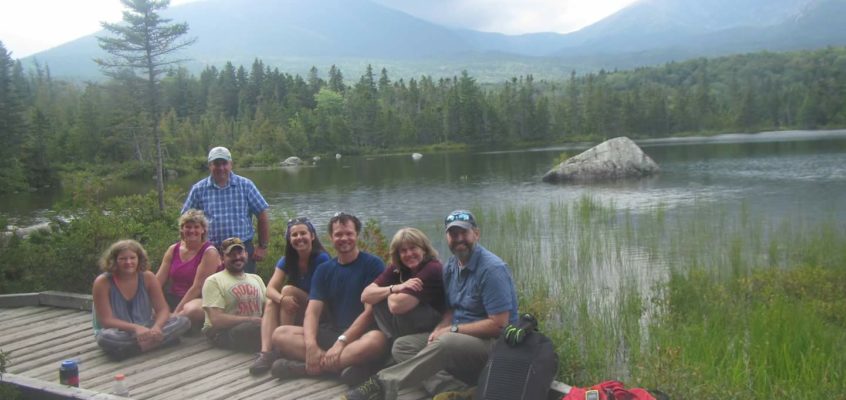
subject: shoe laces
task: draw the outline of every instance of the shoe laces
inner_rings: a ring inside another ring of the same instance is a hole
[[[374,377],[364,382],[359,388],[363,394],[370,395],[377,394],[381,391],[381,387]]]

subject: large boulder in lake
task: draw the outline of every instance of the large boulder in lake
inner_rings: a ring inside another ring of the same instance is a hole
[[[543,182],[595,181],[645,177],[659,172],[659,166],[630,139],[626,137],[619,137],[606,141],[563,162],[545,174],[543,178]]]
[[[292,156],[281,162],[280,161],[280,166],[284,167],[297,166],[301,165],[303,162],[299,157],[293,156]]]

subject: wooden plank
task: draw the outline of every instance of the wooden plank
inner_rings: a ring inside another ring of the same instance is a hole
[[[24,317],[38,313],[47,312],[53,310],[52,308],[36,306],[24,306],[26,307],[14,308],[8,308],[0,309],[0,323],[14,319]]]
[[[7,330],[5,323],[3,328],[4,336],[2,343],[8,337],[13,337],[14,335],[23,334],[24,336],[31,335],[33,331],[48,332],[58,329],[87,322],[88,326],[91,327],[91,316],[87,314],[71,310],[56,310],[56,313],[46,314],[48,313],[37,314],[38,317],[33,316],[12,321]]]
[[[122,373],[136,377],[135,385],[144,382],[142,374],[169,368],[173,369],[186,368],[182,361],[193,362],[204,357],[212,357],[221,354],[226,354],[225,350],[215,349],[210,350],[218,352],[203,356],[202,354],[209,351],[209,346],[204,342],[197,342],[186,346],[180,345],[157,349],[120,361],[113,361],[104,356],[102,362],[94,366],[90,366],[81,371],[81,377],[86,379],[87,388],[109,382],[116,373]]]
[[[244,398],[255,399],[262,398],[262,395],[265,395],[270,392],[276,392],[275,389],[281,386],[281,382],[274,378],[269,374],[265,374],[259,377],[250,376],[246,368],[240,370],[240,372],[233,372],[236,374],[244,374],[240,376],[254,378],[254,383],[245,383],[242,390],[228,397],[231,400]],[[278,398],[278,394],[274,397]]]
[[[60,308],[67,308],[87,311],[91,311],[93,306],[93,297],[89,294],[81,294],[57,291],[47,291],[39,293],[39,304],[43,306],[50,306]]]
[[[54,349],[46,348],[36,352],[25,352],[17,357],[11,357],[10,362],[9,371],[26,375],[31,371],[46,365],[58,365],[61,361],[72,359],[85,362],[87,356],[99,349],[92,336],[86,334],[84,337],[72,340],[60,347]]]
[[[3,373],[1,381],[5,384],[13,385],[21,391],[24,399],[45,400],[64,400],[69,399],[92,400],[127,400],[124,398],[115,396],[105,393],[100,393],[88,390],[35,379],[10,373]]]
[[[277,397],[265,397],[269,399],[274,398],[282,400],[293,400],[308,399],[312,400],[325,399],[336,399],[348,390],[348,387],[342,383],[334,379],[328,379],[324,378],[324,380],[316,381],[307,387],[297,390],[286,391],[282,393],[268,393],[271,394],[276,394]]]
[[[180,400],[198,398],[204,398],[204,394],[217,388],[218,386],[227,384],[238,371],[246,371],[252,359],[242,363],[235,364],[228,368],[212,370],[212,374],[200,379],[195,380],[191,379],[185,380],[190,383],[166,392],[158,393],[154,394],[150,399],[157,400],[168,400],[166,399]],[[190,371],[198,369],[206,370],[205,366],[195,366]],[[264,378],[269,379],[274,379],[268,374],[256,379]],[[193,373],[189,371],[189,376]]]
[[[187,370],[195,370],[197,366],[201,366],[214,361],[228,356],[246,361],[241,355],[233,354],[229,351],[221,349],[204,349],[193,354],[173,357],[169,363],[160,363],[158,358],[152,359],[148,361],[146,366],[133,364],[123,369],[116,370],[111,374],[104,373],[89,380],[89,387],[95,388],[99,385],[110,385],[112,376],[116,373],[120,372],[128,376],[133,376],[133,385],[139,387],[150,384],[154,385],[163,378],[183,373]]]
[[[5,308],[14,308],[28,306],[39,306],[39,293],[17,293],[15,294],[4,294],[0,295],[0,307]]]
[[[76,360],[78,364],[81,380],[83,376],[83,371],[86,371],[88,367],[99,359],[104,360],[100,362],[107,362],[106,358],[99,349],[97,349],[92,351],[81,353],[75,356],[70,353],[62,354],[58,362],[48,363],[41,363],[35,367],[22,373],[24,375],[40,379],[50,380],[50,381],[54,380],[54,374],[62,360]]]
[[[72,335],[81,331],[87,331],[91,329],[90,325],[74,325],[51,331],[41,330],[43,329],[36,325],[28,332],[8,336],[4,335],[0,340],[0,345],[6,351],[13,351],[46,342],[62,340],[67,336]]]
[[[251,388],[254,383],[257,379],[267,379],[266,375],[259,378],[246,374],[244,375],[236,375],[225,382],[218,382],[216,386],[207,388],[210,390],[199,396],[204,399],[213,400],[217,399],[222,400],[227,399],[227,400],[240,393]]]
[[[285,400],[300,399],[308,395],[318,392],[322,392],[331,391],[332,388],[339,388],[344,385],[334,379],[328,378],[319,379],[313,378],[304,378],[302,379],[280,381],[275,379],[270,381],[267,385],[263,385],[258,387],[244,386],[242,390],[228,396],[227,399],[270,399]]]
[[[33,368],[29,363],[36,362],[40,359],[48,360],[51,359],[57,359],[67,353],[72,352],[78,354],[89,351],[97,347],[93,334],[81,332],[76,335],[68,336],[66,341],[59,344],[51,343],[45,343],[29,347],[13,354],[9,358],[10,366],[26,369]]]
[[[3,324],[3,331],[8,332],[15,328],[30,325],[42,321],[48,321],[52,319],[66,316],[79,315],[79,311],[43,307],[39,307],[40,309],[48,311],[40,312],[34,312],[8,319],[2,322]]]
[[[548,400],[556,400],[561,399],[565,395],[569,393],[572,387],[559,381],[553,381],[550,386],[550,390],[548,393]]]
[[[138,398],[149,398],[164,394],[172,393],[182,388],[192,388],[203,385],[201,382],[219,384],[228,380],[231,375],[240,371],[247,371],[248,366],[252,361],[232,352],[209,362],[199,364],[192,362],[179,362],[180,371],[153,375],[146,373],[142,374],[143,383],[136,384],[136,377],[129,377],[132,392],[139,393]],[[212,381],[205,381],[207,377],[214,377]],[[196,396],[188,396],[182,398],[193,398]],[[221,371],[225,375],[220,375]],[[190,382],[190,386],[185,384]],[[267,379],[271,379],[268,375]]]

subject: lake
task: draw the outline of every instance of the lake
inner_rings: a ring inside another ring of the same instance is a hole
[[[661,175],[643,180],[595,184],[552,185],[541,182],[541,178],[563,151],[573,155],[587,148],[589,144],[513,151],[467,152],[427,154],[418,161],[407,155],[322,159],[313,166],[273,169],[238,169],[238,153],[234,154],[235,171],[254,180],[271,205],[271,218],[284,218],[291,215],[307,215],[322,226],[336,211],[343,210],[363,218],[379,220],[388,235],[405,225],[436,228],[447,213],[456,208],[480,209],[510,205],[533,205],[543,208],[555,203],[568,203],[587,195],[603,203],[613,202],[616,207],[639,212],[661,205],[671,212],[684,212],[688,207],[705,203],[734,206],[744,203],[750,212],[768,215],[773,218],[823,219],[833,217],[843,221],[846,214],[846,131],[798,131],[647,140],[637,142],[662,168]],[[63,193],[57,192],[14,195],[0,198],[0,214],[19,226],[45,220],[53,203],[62,199]],[[144,192],[153,188],[152,182],[128,182],[115,189],[116,193]],[[203,175],[197,174],[169,183],[186,190]]]

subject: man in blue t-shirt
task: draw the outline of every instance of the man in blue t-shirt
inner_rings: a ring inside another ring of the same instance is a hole
[[[357,239],[362,224],[354,215],[338,213],[329,221],[329,234],[338,256],[318,266],[314,274],[302,327],[296,326],[281,326],[274,331],[272,339],[273,345],[284,357],[274,362],[271,373],[275,378],[284,379],[327,373],[340,373],[342,380],[351,383],[359,382],[367,376],[364,371],[371,371],[379,365],[386,348],[387,341],[383,333],[375,327],[371,306],[361,303],[361,293],[385,268],[384,262],[376,256],[359,250],[357,246]]]
[[[441,321],[432,332],[405,336],[397,339],[393,346],[392,354],[398,364],[382,370],[357,387],[349,390],[343,398],[350,400],[369,399],[395,399],[399,390],[421,385],[431,394],[462,390],[444,398],[454,399],[472,399],[472,391],[467,390],[470,385],[474,385],[488,358],[491,347],[503,328],[510,323],[516,323],[518,318],[515,286],[508,266],[498,257],[477,243],[481,233],[471,212],[464,210],[456,210],[448,215],[444,221],[448,246],[453,254],[442,271],[447,310]]]

